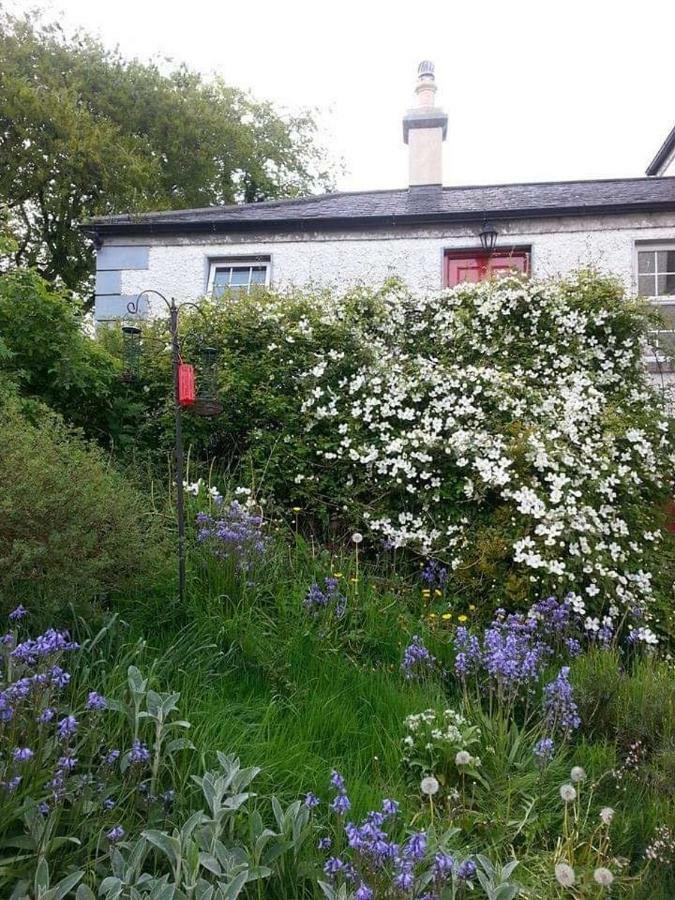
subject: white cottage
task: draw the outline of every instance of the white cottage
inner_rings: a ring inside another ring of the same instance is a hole
[[[357,282],[380,283],[393,273],[401,277],[416,291],[429,292],[467,280],[477,281],[498,270],[512,267],[541,276],[563,273],[587,264],[621,276],[629,290],[655,299],[673,323],[653,338],[663,348],[672,347],[675,325],[675,128],[647,170],[647,178],[455,187],[443,187],[441,161],[448,116],[435,105],[436,88],[433,64],[425,62],[419,65],[415,105],[403,117],[403,138],[409,149],[409,185],[402,189],[324,194],[303,199],[98,218],[85,225],[97,245],[95,317],[99,323],[124,317],[128,301],[148,287],[182,300],[209,294],[226,299],[229,290],[247,291],[255,284],[286,286],[330,285],[340,289]]]

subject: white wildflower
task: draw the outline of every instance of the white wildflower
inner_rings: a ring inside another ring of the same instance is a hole
[[[433,776],[426,776],[421,780],[420,787],[421,792],[426,795],[429,796],[435,795],[439,789],[439,781]]]
[[[555,877],[559,884],[565,887],[574,885],[576,878],[574,870],[568,863],[558,863],[555,867]]]

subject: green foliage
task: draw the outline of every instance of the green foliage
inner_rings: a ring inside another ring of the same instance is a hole
[[[147,499],[122,475],[114,470],[102,452],[69,430],[55,415],[42,408],[35,424],[28,421],[18,410],[15,402],[3,404],[0,420],[0,585],[5,607],[19,597],[49,609],[106,597],[112,593],[129,588],[157,568],[161,533],[149,514]]]
[[[36,267],[48,280],[59,278],[71,289],[83,289],[92,270],[92,253],[76,224],[91,216],[149,209],[183,208],[293,196],[330,183],[323,152],[316,142],[316,126],[310,111],[283,117],[269,103],[260,102],[217,78],[206,78],[182,65],[166,74],[157,64],[126,60],[81,31],[67,37],[59,24],[43,24],[33,11],[22,18],[5,15],[0,22],[0,51],[3,104],[0,113],[0,195],[8,207],[20,243],[14,257],[18,263]]]
[[[119,380],[123,364],[87,333],[87,323],[79,306],[66,291],[56,289],[31,269],[17,269],[0,276],[0,376],[10,380],[27,403],[27,410],[34,401],[39,401],[62,415],[70,423],[83,429],[87,435],[105,444],[129,442],[134,412],[141,408],[133,393]]]

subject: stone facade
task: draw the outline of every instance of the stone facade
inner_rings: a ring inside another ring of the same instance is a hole
[[[210,261],[257,256],[269,258],[273,288],[327,286],[340,290],[359,282],[378,284],[391,275],[399,276],[416,292],[431,292],[443,287],[443,252],[480,248],[476,227],[457,225],[453,226],[416,226],[366,231],[330,231],[209,235],[107,236],[98,254],[96,312],[98,322],[124,317],[127,301],[149,287],[180,300],[193,300],[207,293]],[[583,266],[593,266],[621,277],[630,293],[636,291],[635,256],[638,245],[653,242],[675,242],[675,212],[665,213],[511,221],[499,226],[498,250],[510,247],[530,247],[532,272],[535,277],[562,274]]]

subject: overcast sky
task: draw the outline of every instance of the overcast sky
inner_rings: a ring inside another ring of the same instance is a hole
[[[426,57],[436,64],[438,100],[450,117],[444,160],[445,184],[466,184],[641,176],[675,122],[675,1],[643,0],[639,3],[601,0],[500,0],[423,0],[331,0],[276,0],[180,0],[59,0],[42,4],[67,25],[85,27],[111,46],[117,44],[125,55],[146,59],[159,53],[207,73],[217,71],[230,83],[287,108],[319,107],[322,126],[333,155],[344,160],[346,170],[337,183],[341,190],[357,190],[404,186],[407,182],[407,154],[402,142],[401,117],[412,101],[417,63]],[[36,3],[11,0],[4,5],[15,11],[28,9]]]

